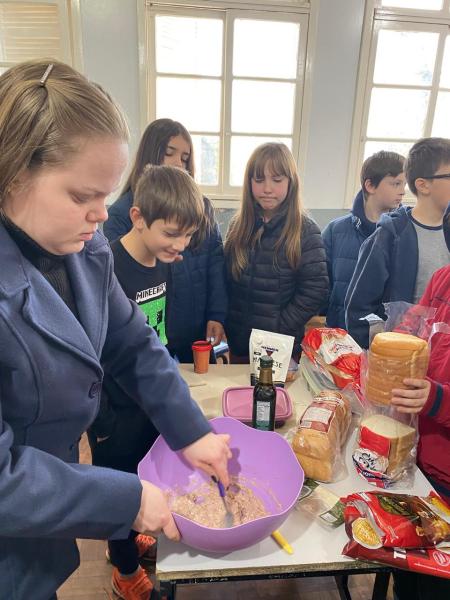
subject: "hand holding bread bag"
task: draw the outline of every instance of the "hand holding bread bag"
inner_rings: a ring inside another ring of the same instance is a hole
[[[413,335],[395,332],[383,332],[376,335],[373,340],[368,353],[367,375],[363,384],[363,392],[367,400],[378,406],[386,406],[390,404],[393,388],[404,389],[403,379],[408,378],[424,379],[427,371],[429,359],[429,349],[426,341]]]
[[[314,398],[313,402],[306,408],[300,420],[292,442],[293,449],[307,477],[316,480],[327,482],[335,480],[343,464],[341,448],[345,442],[351,421],[351,410],[349,401],[341,393],[329,390],[324,390]]]

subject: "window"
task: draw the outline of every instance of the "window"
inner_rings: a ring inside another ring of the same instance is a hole
[[[429,136],[450,137],[450,22],[450,0],[379,0],[372,3],[373,10],[367,12],[371,23],[366,23],[367,36],[363,43],[360,60],[359,92],[356,105],[353,138],[353,146],[347,190],[347,204],[359,186],[359,171],[364,158],[382,149],[396,151],[405,156],[418,138]]]
[[[220,6],[213,10],[184,7],[173,8],[163,5],[149,6],[145,13],[147,49],[145,97],[146,103],[145,125],[157,118],[167,117],[182,122],[192,135],[195,150],[196,178],[206,193],[212,197],[229,199],[238,196],[242,184],[245,165],[253,149],[260,144],[270,140],[285,142],[297,157],[299,150],[299,136],[304,86],[308,16],[307,10],[282,10],[272,4],[272,10],[242,10]],[[305,4],[291,0],[290,4]]]
[[[40,58],[54,58],[72,64],[74,63],[70,41],[71,37],[69,28],[70,8],[68,0],[48,0],[44,2],[30,0],[26,1],[10,0],[6,2],[0,2],[0,74],[15,64],[23,61]]]

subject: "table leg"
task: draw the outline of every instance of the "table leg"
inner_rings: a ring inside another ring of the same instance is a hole
[[[340,599],[341,600],[352,600],[348,586],[348,575],[337,575],[334,577],[336,583]]]
[[[372,600],[386,600],[387,593],[389,585],[390,576],[390,572],[378,572],[375,578],[372,596]]]
[[[164,582],[160,582],[160,593],[162,600],[175,600],[176,596],[176,583],[172,581],[162,581]]]

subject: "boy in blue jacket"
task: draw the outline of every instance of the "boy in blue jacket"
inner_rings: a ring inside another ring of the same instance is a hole
[[[330,298],[326,318],[328,327],[336,327],[345,328],[344,299],[357,262],[359,250],[362,244],[375,230],[376,224],[383,213],[396,209],[401,202],[405,191],[406,180],[404,174],[404,157],[394,152],[380,151],[367,158],[364,162],[360,173],[361,188],[354,200],[351,212],[330,222],[321,234],[325,245],[330,285]]]
[[[392,213],[382,215],[375,232],[362,244],[357,264],[345,300],[346,329],[362,347],[367,348],[369,343],[369,327],[367,321],[359,319],[373,312],[385,319],[383,303],[397,301],[417,303],[433,273],[438,269],[450,263],[450,227],[448,219],[444,219],[450,200],[450,140],[442,138],[423,138],[412,147],[405,163],[405,174],[410,189],[417,198],[414,208],[401,207]]]
[[[171,166],[148,166],[141,176],[136,187],[134,203],[130,210],[132,230],[110,245],[114,258],[114,271],[120,284],[128,298],[135,301],[146,317],[147,324],[155,330],[162,345],[167,346],[167,312],[175,283],[170,278],[170,264],[181,259],[180,255],[188,245],[194,232],[202,226],[205,217],[203,198],[196,184],[187,172]],[[89,432],[89,440],[91,444],[93,464],[136,474],[138,464],[154,442],[159,433],[143,411],[127,395],[114,378],[106,372],[103,383],[100,411]],[[151,583],[147,575],[139,566],[139,558],[145,556],[155,542],[154,538],[132,531],[127,539],[108,541],[108,554],[113,565],[112,585],[115,592],[125,600],[132,600],[150,593]]]

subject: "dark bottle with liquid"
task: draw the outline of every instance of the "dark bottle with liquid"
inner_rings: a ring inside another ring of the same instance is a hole
[[[272,375],[273,359],[269,356],[262,356],[260,359],[260,365],[259,380],[254,387],[253,396],[253,404],[252,427],[260,430],[273,431],[275,427],[276,390],[273,384]]]

